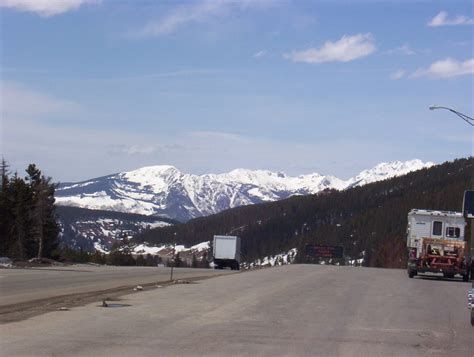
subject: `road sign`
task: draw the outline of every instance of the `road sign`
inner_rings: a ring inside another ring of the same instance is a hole
[[[342,258],[343,256],[343,247],[339,246],[319,245],[307,245],[306,248],[306,254],[309,256],[319,258]]]
[[[474,191],[468,190],[464,192],[463,207],[463,213],[464,217],[469,218],[474,218]]]

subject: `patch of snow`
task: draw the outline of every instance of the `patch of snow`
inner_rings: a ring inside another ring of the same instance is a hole
[[[201,243],[200,243],[191,247],[190,250],[201,251],[208,250],[210,247],[210,241],[205,242]]]
[[[290,249],[288,252],[270,256],[267,256],[262,259],[257,259],[256,261],[249,263],[243,263],[244,268],[246,267],[250,268],[270,266],[270,267],[283,265],[292,264],[294,261],[298,252],[297,248]]]
[[[155,255],[160,251],[166,248],[166,246],[165,245],[159,246],[149,246],[146,244],[141,244],[134,247],[133,252],[133,253],[138,254],[148,255],[147,254]]]

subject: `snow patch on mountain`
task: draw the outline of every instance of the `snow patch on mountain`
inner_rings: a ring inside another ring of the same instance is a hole
[[[401,176],[413,171],[431,167],[435,165],[433,162],[427,162],[425,163],[420,160],[415,159],[410,161],[403,162],[399,161],[395,161],[390,163],[381,163],[371,169],[362,171],[359,175],[347,181],[347,187],[361,186],[367,184],[392,178],[397,176]]]

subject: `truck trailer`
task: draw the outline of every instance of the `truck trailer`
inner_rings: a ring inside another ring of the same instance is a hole
[[[235,236],[231,236],[215,235],[213,241],[213,261],[215,269],[222,269],[229,266],[232,270],[240,270],[240,237]]]
[[[407,240],[408,260],[407,271],[410,278],[420,273],[441,273],[447,278],[452,278],[459,274],[464,281],[468,281],[470,272],[471,261],[470,257],[465,256],[465,251],[466,243],[464,239],[464,234],[466,223],[462,213],[456,212],[413,209],[408,214]]]

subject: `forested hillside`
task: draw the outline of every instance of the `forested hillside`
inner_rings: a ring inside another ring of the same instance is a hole
[[[104,251],[110,251],[115,242],[119,242],[125,236],[132,236],[144,230],[156,227],[170,225],[178,222],[167,218],[152,216],[147,216],[129,213],[99,210],[92,210],[78,207],[58,206],[56,208],[57,219],[61,229],[60,235],[61,239],[61,246],[66,246],[73,249],[94,252],[95,250]]]
[[[331,244],[344,246],[346,255],[357,259],[365,253],[365,265],[379,267],[405,267],[405,237],[407,214],[410,209],[417,208],[461,211],[463,191],[472,187],[474,158],[466,159],[460,159],[418,171],[399,177],[343,191],[325,191],[318,194],[291,198],[279,202],[241,207],[225,211],[215,215],[192,220],[185,224],[151,230],[135,237],[136,242],[148,242],[154,244],[175,242],[188,245],[210,240],[214,234],[236,234],[242,238],[242,252],[245,260],[249,261],[296,247],[302,252],[306,244]],[[305,257],[299,253],[298,260],[303,261]]]

